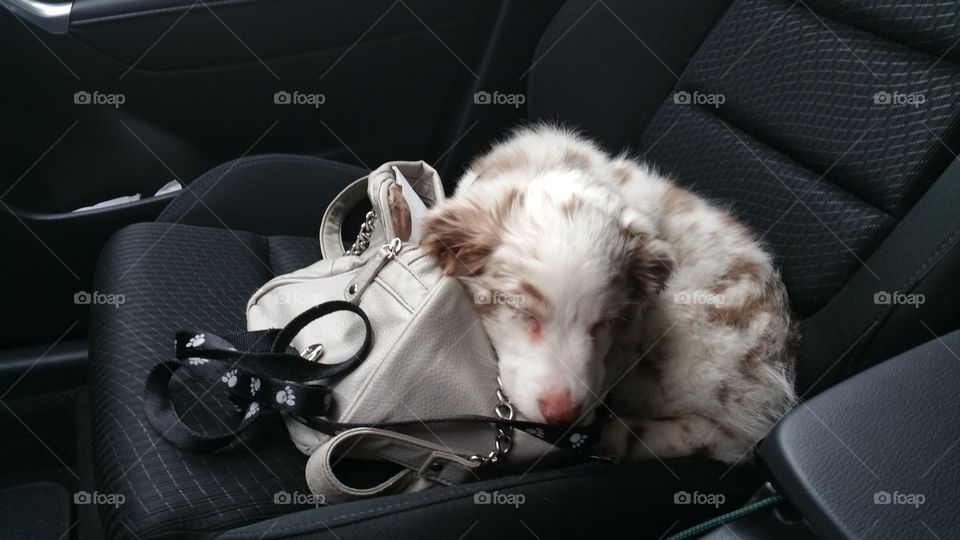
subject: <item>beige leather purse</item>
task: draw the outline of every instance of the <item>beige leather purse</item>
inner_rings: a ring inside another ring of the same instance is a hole
[[[247,335],[236,337],[186,332],[177,335],[177,367],[197,370],[201,377],[214,381],[225,370],[222,381],[245,416],[239,430],[245,429],[267,407],[281,411],[293,443],[308,456],[306,479],[312,491],[327,503],[464,482],[484,474],[526,469],[536,464],[585,454],[599,437],[599,422],[586,428],[520,422],[499,385],[496,357],[479,319],[459,282],[444,275],[420,246],[403,242],[405,204],[398,197],[396,170],[401,173],[428,208],[444,200],[442,186],[436,171],[424,162],[389,162],[353,184],[337,197],[324,216],[321,229],[322,260],[303,269],[274,278],[257,290],[247,304]],[[335,466],[343,458],[389,462],[393,472],[374,484],[353,485]],[[356,243],[345,249],[341,232],[344,217],[366,194],[373,205]],[[207,450],[229,439],[188,434],[171,441],[188,448]],[[157,428],[173,424],[162,404],[147,414]],[[250,346],[266,336],[273,345],[268,352],[250,352]],[[167,381],[159,380],[152,387],[165,389]],[[309,366],[316,367],[316,380],[311,379]]]

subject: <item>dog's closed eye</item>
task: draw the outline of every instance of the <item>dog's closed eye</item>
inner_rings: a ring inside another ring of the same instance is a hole
[[[543,326],[542,319],[537,315],[531,312],[520,312],[520,319],[528,333],[531,340],[533,341],[537,341],[541,338]]]

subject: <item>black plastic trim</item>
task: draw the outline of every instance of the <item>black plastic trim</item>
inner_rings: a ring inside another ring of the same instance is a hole
[[[50,345],[34,346],[8,350],[0,350],[0,395],[5,399],[16,397],[50,393],[76,388],[85,384],[88,353],[86,340],[67,340]]]

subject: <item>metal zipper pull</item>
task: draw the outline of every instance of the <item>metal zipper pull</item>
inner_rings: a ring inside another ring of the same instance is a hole
[[[400,238],[396,237],[391,240],[389,244],[382,246],[388,253],[387,258],[391,259],[398,255],[403,247],[404,243]]]
[[[388,262],[396,257],[400,252],[404,246],[403,241],[398,238],[393,238],[388,244],[384,244],[376,256],[377,261],[369,261],[364,269],[359,273],[357,277],[347,288],[345,292],[345,297],[347,301],[355,302]]]

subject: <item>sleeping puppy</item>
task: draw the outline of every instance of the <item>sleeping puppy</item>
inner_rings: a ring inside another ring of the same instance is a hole
[[[622,156],[614,158],[578,135],[549,126],[522,129],[471,164],[459,183],[455,196],[435,208],[425,221],[422,243],[444,271],[464,284],[497,353],[503,388],[521,419],[562,424],[590,423],[597,407],[610,407],[613,418],[605,429],[598,453],[628,460],[699,455],[727,462],[752,458],[752,447],[795,402],[793,383],[798,334],[777,269],[756,238],[727,213],[675,185],[648,166]]]

